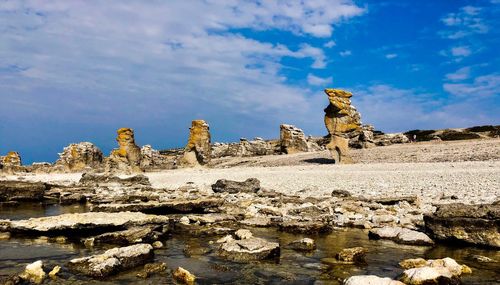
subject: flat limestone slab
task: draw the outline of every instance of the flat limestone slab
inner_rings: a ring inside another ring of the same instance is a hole
[[[108,250],[101,254],[85,257],[73,259],[68,263],[68,268],[72,271],[80,273],[96,278],[102,278],[119,272],[125,270],[133,268],[146,263],[150,260],[152,260],[154,255],[152,246],[148,244],[138,244],[126,247],[119,247]]]
[[[98,232],[123,229],[134,226],[138,226],[150,224],[165,224],[169,221],[168,217],[153,215],[149,215],[138,212],[123,212],[117,213],[95,212],[87,213],[76,213],[37,218],[32,218],[25,220],[9,221],[11,220],[0,220],[0,229],[14,233],[27,234],[59,234],[80,232],[84,235],[89,235]]]
[[[164,214],[173,213],[201,213],[211,211],[218,211],[218,208],[224,203],[223,199],[217,198],[201,198],[197,199],[176,199],[171,201],[159,202],[131,203],[118,204],[114,203],[96,205],[91,208],[91,211],[108,212],[115,212],[128,211],[150,213],[160,213]]]

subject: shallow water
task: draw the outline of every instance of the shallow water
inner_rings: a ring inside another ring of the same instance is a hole
[[[214,252],[196,256],[186,257],[182,249],[187,245],[199,250],[210,248],[209,242],[219,237],[188,237],[174,234],[163,240],[166,248],[155,251],[155,261],[166,263],[171,270],[180,265],[198,276],[197,284],[341,284],[341,280],[353,275],[370,274],[395,278],[403,271],[398,267],[398,262],[407,258],[436,258],[451,257],[462,263],[469,265],[473,271],[473,275],[466,275],[462,278],[463,284],[500,284],[500,263],[478,263],[470,259],[471,254],[480,254],[500,261],[500,251],[466,247],[461,248],[442,245],[431,247],[401,246],[389,241],[377,241],[369,240],[366,231],[357,229],[339,230],[329,234],[308,236],[316,240],[318,249],[311,253],[304,253],[288,249],[284,246],[293,240],[307,236],[279,232],[274,229],[252,228],[255,236],[262,237],[279,242],[283,246],[279,259],[248,264],[231,262],[218,258]],[[0,278],[23,270],[26,264],[42,259],[49,271],[55,264],[63,267],[62,280],[56,281],[49,280],[47,284],[134,284],[138,283],[149,284],[173,284],[170,274],[164,275],[155,275],[145,280],[136,277],[137,269],[126,272],[102,281],[96,281],[82,277],[76,277],[66,272],[64,264],[72,258],[101,252],[107,247],[97,247],[92,251],[76,244],[65,244],[49,243],[43,239],[24,239],[15,238],[0,242]],[[334,257],[337,252],[345,247],[363,246],[368,249],[365,265],[329,265],[321,261],[322,258]],[[63,213],[69,211],[85,211],[81,208],[51,206],[47,209],[32,208],[27,213],[45,215]],[[26,213],[21,213],[14,210],[7,213],[0,209],[0,216],[13,218],[26,217]],[[23,211],[27,208],[19,207],[18,211]]]

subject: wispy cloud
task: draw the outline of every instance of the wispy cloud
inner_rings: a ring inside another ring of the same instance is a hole
[[[388,59],[393,59],[399,56],[397,55],[399,54],[391,53],[390,54],[386,54],[385,57]]]
[[[481,16],[482,8],[471,6],[466,6],[461,8],[458,12],[454,13],[450,13],[445,16],[440,20],[449,28],[440,32],[443,37],[451,39],[458,39],[466,37],[475,34],[484,34],[489,31],[489,27]]]
[[[470,56],[472,52],[470,48],[466,46],[458,46],[456,47],[452,47],[450,51],[451,51],[451,55],[455,57],[465,57]]]
[[[353,102],[362,115],[363,122],[372,124],[376,127],[383,126],[382,130],[389,132],[405,131],[412,129],[425,129],[462,127],[480,124],[491,124],[500,121],[497,114],[500,110],[500,106],[494,104],[495,99],[474,96],[462,97],[457,100],[452,100],[438,99],[434,94],[416,89],[409,89],[399,88],[385,84],[374,84],[376,85],[362,86],[358,87],[354,90]]]
[[[453,95],[461,97],[496,97],[500,96],[500,74],[496,73],[491,73],[493,74],[489,74],[475,77],[471,82],[467,83],[446,83],[443,85],[443,89]]]
[[[453,81],[459,81],[464,80],[469,78],[471,69],[470,67],[463,67],[459,69],[452,73],[450,73],[446,74],[446,79]]]
[[[308,74],[307,79],[307,80],[310,85],[317,86],[325,86],[332,83],[332,77],[327,77],[325,78],[316,76],[312,74]]]
[[[323,45],[325,48],[331,48],[335,46],[336,46],[336,45],[335,41],[331,40],[327,42]]]
[[[339,54],[340,56],[345,57],[350,56],[352,55],[352,51],[350,50],[343,50],[345,51],[341,51]]]

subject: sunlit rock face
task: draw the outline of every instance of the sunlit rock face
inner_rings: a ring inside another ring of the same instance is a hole
[[[97,169],[101,167],[103,162],[103,155],[102,151],[93,144],[89,142],[79,142],[81,143],[71,144],[64,148],[62,153],[59,153],[59,158],[56,162],[56,166],[61,166],[64,171],[72,172],[76,172],[81,171],[85,169]]]
[[[302,130],[292,125],[282,124],[280,127],[280,149],[282,153],[290,154],[302,152],[307,152],[309,149],[305,136]]]
[[[21,157],[19,153],[14,151],[9,151],[6,156],[0,156],[0,172],[12,173],[16,172],[24,170],[23,169],[22,164]]]
[[[190,133],[187,145],[186,145],[184,153],[179,162],[181,166],[187,167],[191,167],[199,165],[203,165],[207,164],[210,160],[211,156],[211,150],[209,126],[204,120],[194,120],[190,129]]]
[[[2,157],[2,165],[6,166],[7,167],[18,166],[22,166],[21,157],[19,153],[14,151],[9,151],[6,156]]]
[[[361,129],[361,116],[354,106],[351,105],[351,101],[352,93],[338,89],[325,89],[325,92],[329,100],[329,104],[325,110],[325,124],[330,135],[339,135],[341,136],[347,133]]]
[[[124,172],[128,173],[133,172],[140,172],[142,171],[140,167],[142,157],[141,154],[141,149],[135,144],[134,133],[133,129],[127,128],[122,128],[117,131],[117,136],[116,141],[118,142],[119,148],[112,151],[109,157],[106,162],[106,171],[111,172]]]
[[[361,130],[361,118],[355,107],[351,105],[351,101],[352,93],[338,89],[325,89],[325,92],[329,100],[329,105],[324,109],[325,113],[325,124],[330,136],[330,141],[326,146],[332,154],[332,156],[336,163],[348,163],[352,161],[348,154],[348,146],[349,142],[347,134],[352,132]]]

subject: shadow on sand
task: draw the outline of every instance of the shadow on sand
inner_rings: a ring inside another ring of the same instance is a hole
[[[315,164],[335,164],[335,160],[334,159],[324,158],[312,158],[310,159],[306,159],[302,160],[303,162]]]

